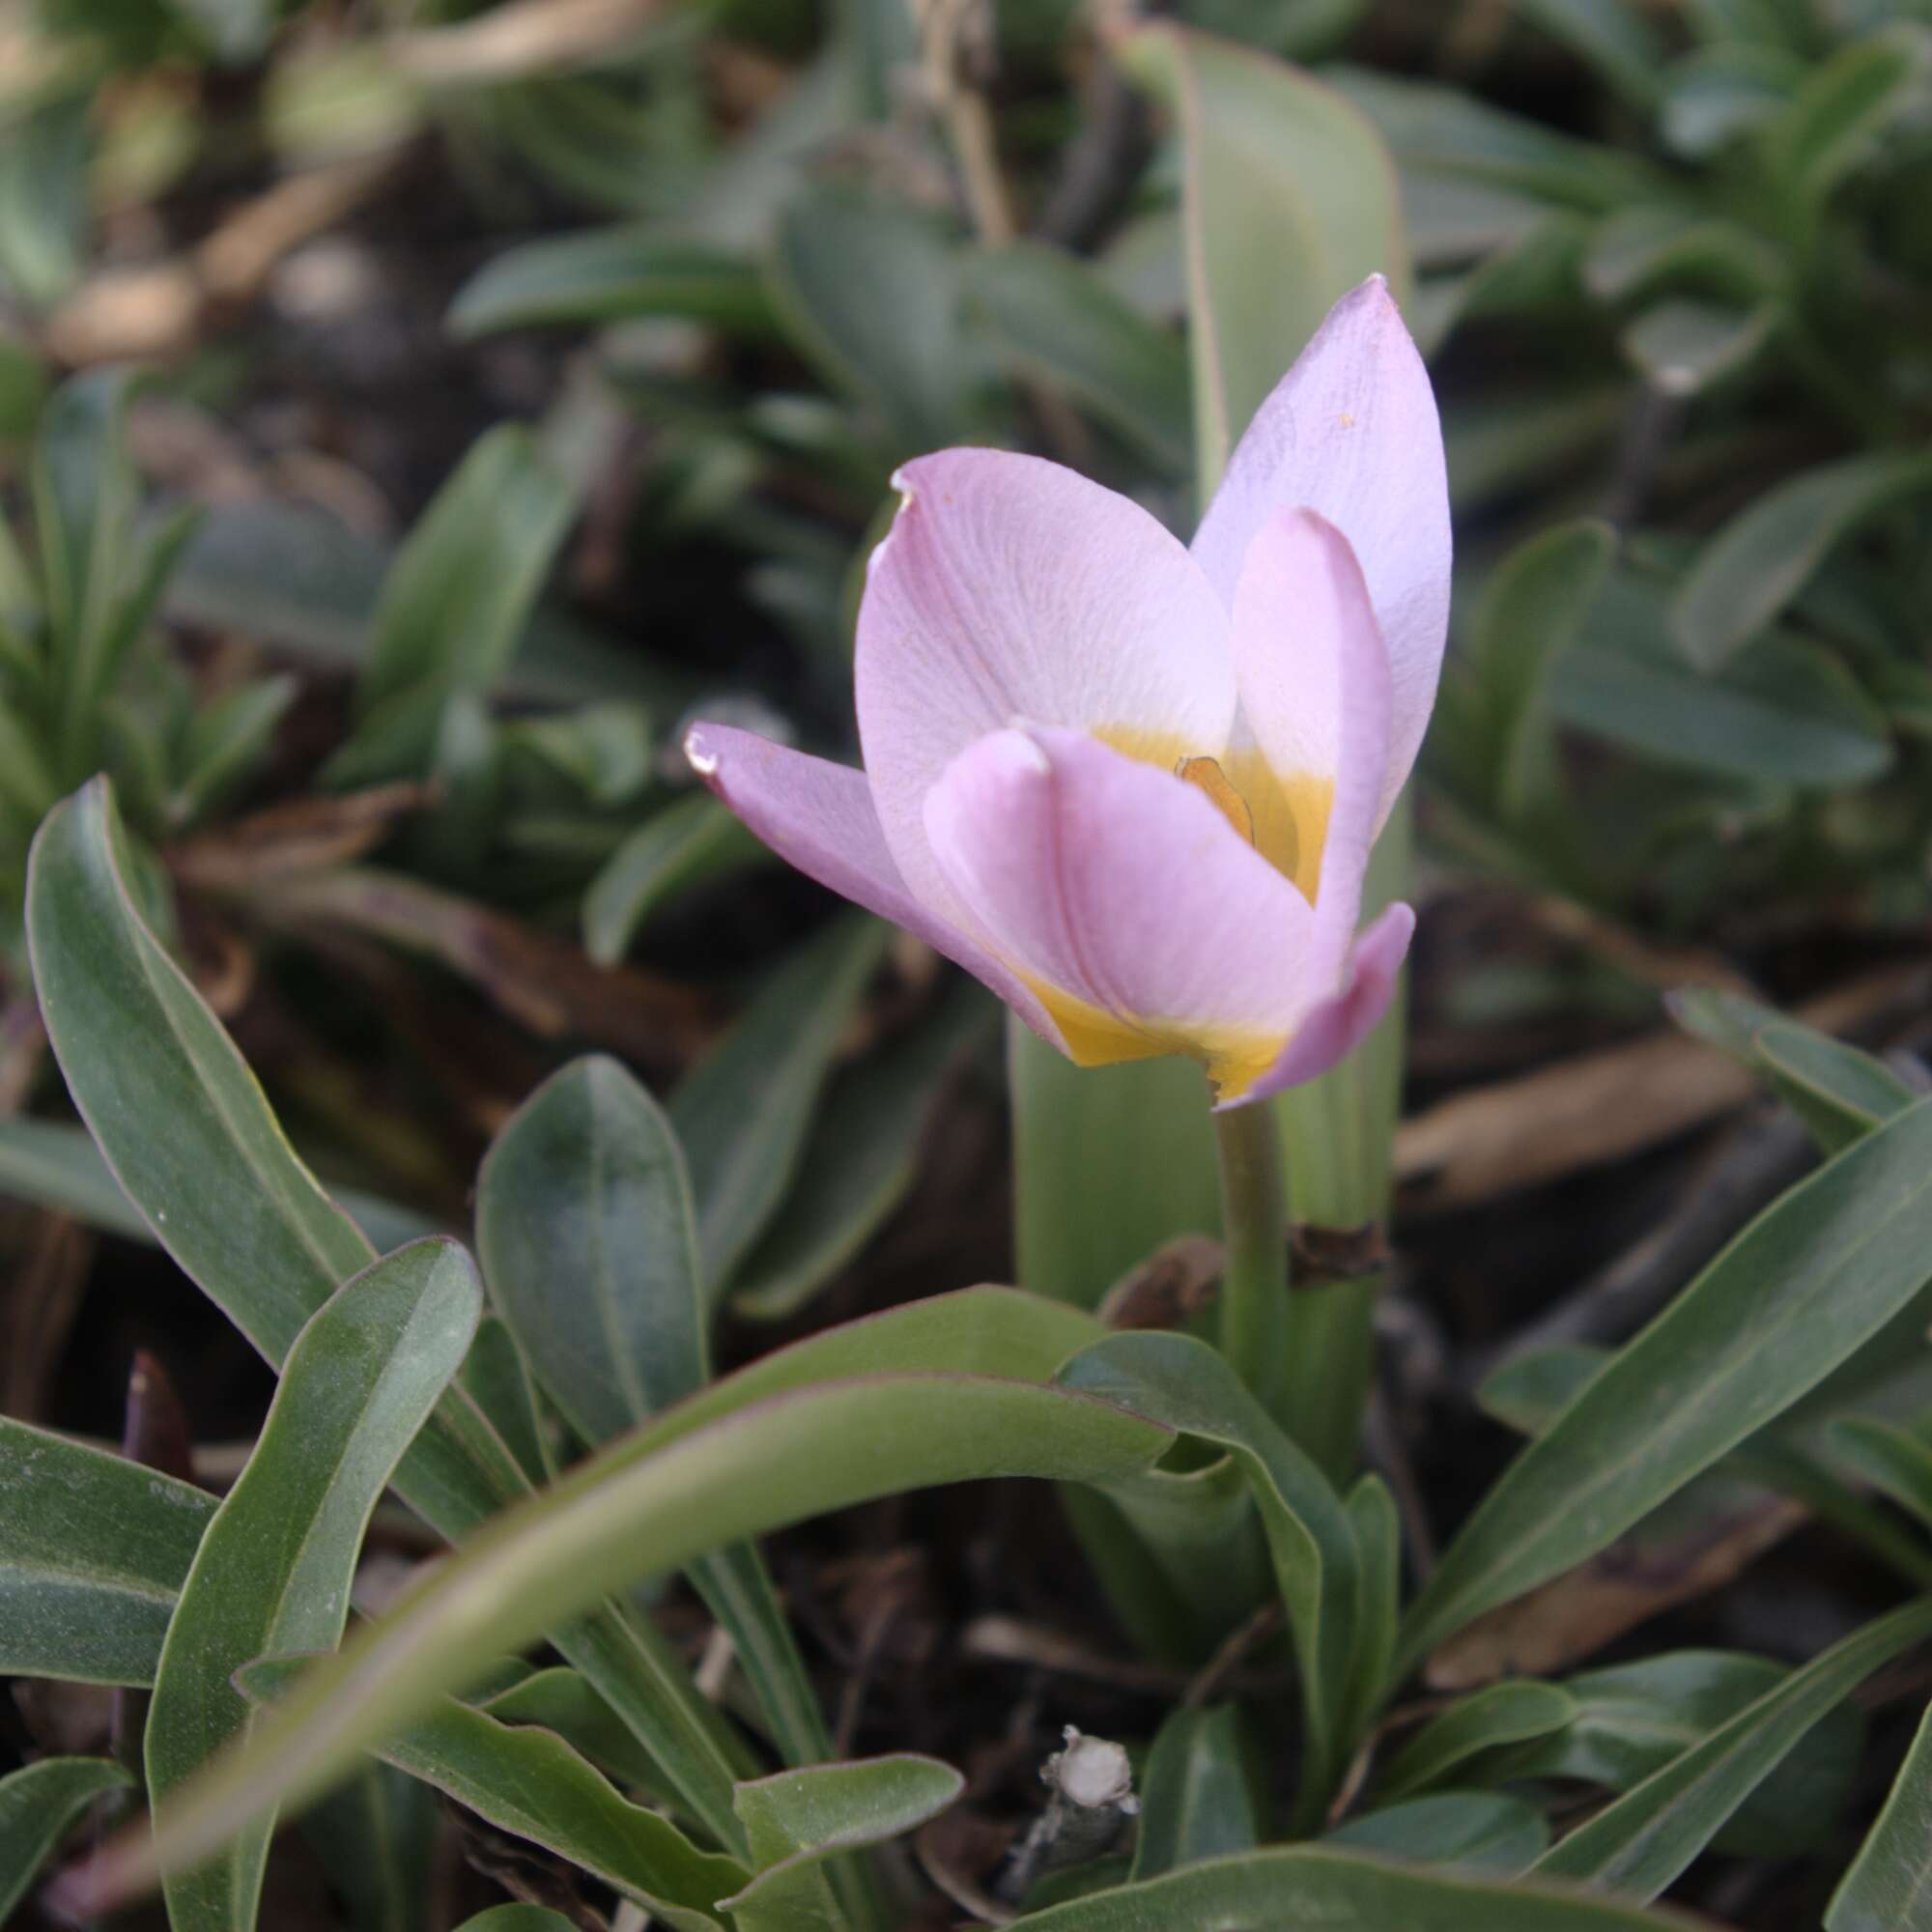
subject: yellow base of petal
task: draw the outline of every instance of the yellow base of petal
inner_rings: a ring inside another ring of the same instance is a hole
[[[1044,981],[1026,975],[1029,985],[1059,1028],[1069,1057],[1079,1066],[1090,1067],[1176,1054],[1200,1061],[1218,1100],[1238,1099],[1275,1060],[1286,1042],[1276,1036],[1217,1027],[1196,1028],[1151,1019],[1132,1023]]]

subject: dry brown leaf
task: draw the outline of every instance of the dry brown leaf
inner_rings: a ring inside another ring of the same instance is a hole
[[[362,857],[383,841],[402,818],[427,808],[437,797],[435,786],[404,781],[341,795],[298,798],[194,836],[171,847],[166,857],[174,876],[186,888],[214,893],[243,892],[293,874],[342,865]]]

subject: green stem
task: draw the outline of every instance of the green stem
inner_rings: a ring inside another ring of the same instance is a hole
[[[1285,1397],[1289,1319],[1287,1220],[1282,1160],[1273,1110],[1263,1102],[1214,1114],[1220,1178],[1225,1262],[1220,1300],[1222,1351],[1268,1412],[1280,1419]]]
[[[1374,1370],[1374,1314],[1384,1275],[1378,1273],[1341,1280],[1296,1281],[1288,1297],[1284,1406],[1281,1414],[1284,1425],[1339,1491],[1347,1489],[1355,1472],[1363,1416]]]

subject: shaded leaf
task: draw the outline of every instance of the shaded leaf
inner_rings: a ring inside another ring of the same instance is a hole
[[[583,893],[581,925],[586,952],[600,965],[613,965],[624,957],[637,932],[656,908],[696,884],[764,861],[768,852],[734,814],[706,793],[681,800],[655,812],[615,849]]]
[[[1161,1723],[1141,1779],[1141,1809],[1130,1877],[1138,1883],[1205,1860],[1254,1849],[1266,1834],[1269,1807],[1252,1738],[1247,1735],[1239,1707],[1230,1704],[1205,1709],[1178,1708]]]
[[[1404,1801],[1352,1818],[1325,1835],[1324,1843],[1414,1862],[1514,1877],[1527,1870],[1548,1846],[1549,1829],[1542,1811],[1524,1799],[1492,1792],[1451,1791]]]
[[[1519,1743],[1563,1729],[1576,1716],[1576,1700],[1560,1687],[1532,1680],[1501,1683],[1462,1699],[1424,1726],[1392,1757],[1380,1775],[1378,1788],[1391,1798],[1406,1796],[1438,1782],[1468,1760],[1495,1747]]]
[[[1824,1920],[1826,1932],[1921,1932],[1932,1923],[1932,1711],[1926,1712],[1879,1815],[1831,1899]]]
[[[70,1831],[99,1797],[132,1786],[133,1777],[111,1758],[63,1757],[43,1760],[0,1777],[0,1922],[8,1921],[33,1883],[42,1865],[51,1857]]]

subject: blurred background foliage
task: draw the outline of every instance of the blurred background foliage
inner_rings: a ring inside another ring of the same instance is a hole
[[[607,1042],[674,1082],[814,922],[816,902],[690,782],[675,747],[694,706],[849,756],[851,612],[898,459],[962,440],[1040,449],[1129,490],[1184,531],[1196,507],[1179,132],[1116,43],[1155,14],[1308,67],[1333,124],[1399,171],[1412,325],[1442,392],[1460,533],[1456,640],[1418,800],[1424,879],[1497,881],[1525,895],[1567,948],[1551,959],[1472,965],[1445,997],[1464,1018],[1632,1017],[1663,958],[1713,946],[1773,991],[1802,990],[1808,949],[1906,929],[1928,912],[1932,454],[1932,10],[1898,0],[1194,0],[1156,10],[1121,1],[172,0],[8,0],[0,9],[0,447],[12,536],[0,549],[0,951],[18,1008],[23,854],[40,812],[97,765],[116,774],[152,898],[199,978],[242,1005],[264,958],[309,1029],[347,1035],[392,1089],[434,1051],[426,1021],[395,1019],[399,953],[453,969],[523,1035]],[[1206,65],[1204,123],[1230,130],[1219,195],[1231,231],[1284,182],[1316,209],[1348,209],[1354,173],[1244,111],[1231,73]],[[908,1059],[872,1140],[892,1147],[949,1060],[907,1022],[881,1042]],[[851,1041],[808,1068],[780,1171],[793,1176],[839,1100]],[[278,1067],[348,1153],[356,1107],[298,1043]],[[824,1250],[844,1254],[910,1181],[909,1162],[895,1169]],[[17,1108],[41,1065],[32,1026],[14,1012],[5,1089]],[[446,1205],[461,1185],[427,1135],[398,1169]]]

